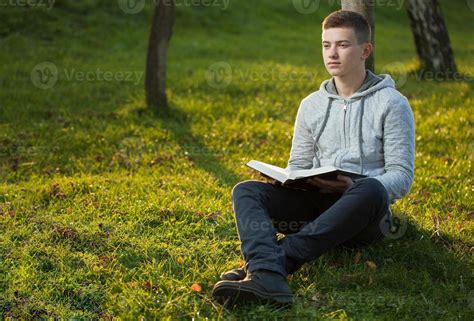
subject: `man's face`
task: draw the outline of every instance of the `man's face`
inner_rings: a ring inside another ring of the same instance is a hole
[[[339,77],[343,77],[357,72],[365,66],[365,59],[370,55],[372,48],[371,44],[367,43],[358,44],[354,30],[351,28],[331,28],[323,30],[322,37],[323,46],[322,47],[324,63],[327,70],[332,76]]]

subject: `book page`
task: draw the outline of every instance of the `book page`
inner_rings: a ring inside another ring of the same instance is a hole
[[[273,165],[258,161],[254,160],[252,160],[247,163],[247,167],[248,166],[262,173],[283,183],[284,182],[288,179],[289,171],[286,169]]]
[[[289,179],[293,179],[292,180],[301,178],[314,176],[326,173],[332,172],[337,170],[337,168],[333,166],[325,166],[311,169],[295,170],[290,173],[289,178]]]

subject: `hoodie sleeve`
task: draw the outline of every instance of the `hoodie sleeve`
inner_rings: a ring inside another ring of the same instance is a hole
[[[314,152],[314,140],[310,129],[307,125],[306,119],[305,118],[304,105],[305,104],[301,103],[298,110],[294,126],[294,130],[291,149],[287,169],[308,169],[312,168],[313,164]]]
[[[385,169],[385,173],[374,177],[380,181],[387,190],[391,203],[407,194],[410,190],[413,182],[414,176],[415,142],[415,127],[413,114],[410,105],[405,97],[401,97],[395,100],[389,100],[384,117],[383,142]]]

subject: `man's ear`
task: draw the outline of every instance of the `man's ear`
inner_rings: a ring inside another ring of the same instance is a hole
[[[363,59],[367,59],[369,57],[373,50],[373,44],[369,42],[368,42],[364,44],[364,48],[362,56]]]

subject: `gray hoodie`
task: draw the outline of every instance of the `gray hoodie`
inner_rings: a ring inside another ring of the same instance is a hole
[[[358,92],[345,99],[337,94],[331,79],[323,82],[319,89],[302,100],[297,113],[290,155],[287,169],[303,169],[331,165],[363,174],[378,179],[386,188],[391,203],[407,194],[411,188],[414,176],[415,138],[415,127],[413,114],[408,101],[395,87],[393,79],[388,75],[384,74],[376,76],[369,71],[366,80]]]

